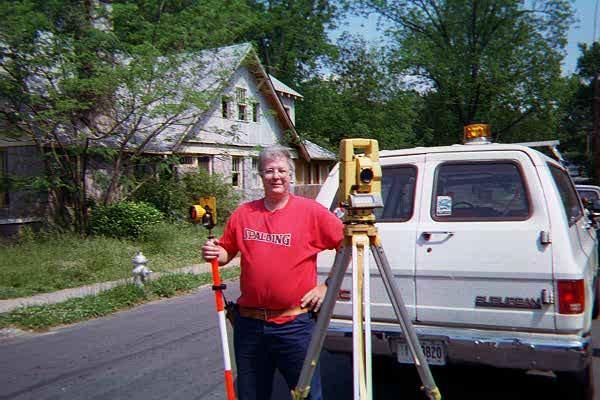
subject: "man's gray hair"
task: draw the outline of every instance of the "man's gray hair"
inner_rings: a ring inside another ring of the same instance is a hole
[[[263,165],[268,161],[280,158],[283,158],[287,160],[290,172],[290,176],[294,177],[294,163],[290,151],[285,147],[281,145],[275,144],[267,147],[260,151],[259,156],[258,163],[259,173],[262,174],[263,172]]]

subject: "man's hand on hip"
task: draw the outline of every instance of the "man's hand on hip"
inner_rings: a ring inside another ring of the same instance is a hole
[[[324,284],[319,284],[309,291],[302,297],[301,301],[301,305],[303,308],[308,307],[314,312],[318,312],[321,306],[325,296],[328,287]]]

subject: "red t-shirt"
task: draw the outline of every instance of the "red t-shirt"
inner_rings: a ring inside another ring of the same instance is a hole
[[[321,250],[338,248],[343,238],[343,226],[340,220],[323,206],[311,199],[291,195],[284,208],[272,212],[266,209],[262,199],[246,203],[237,208],[227,222],[220,244],[230,255],[241,253],[241,274],[240,279],[241,295],[237,301],[240,306],[278,310],[299,306],[301,298],[316,285],[316,257]]]

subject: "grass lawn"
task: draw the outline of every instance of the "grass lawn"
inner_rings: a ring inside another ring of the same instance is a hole
[[[127,309],[146,302],[162,298],[166,298],[191,291],[201,285],[212,282],[212,275],[208,273],[198,275],[177,273],[165,275],[154,281],[149,282],[143,287],[138,287],[132,284],[122,285],[101,293],[97,295],[71,299],[61,303],[38,306],[23,307],[8,313],[0,314],[0,329],[12,327],[31,330],[42,331],[55,326],[73,323],[103,316],[121,310]],[[227,280],[239,276],[239,266],[223,270],[221,274],[222,279]]]
[[[97,236],[83,239],[74,234],[49,234],[26,237],[18,243],[9,245],[0,245],[0,299],[21,297],[122,278],[130,277],[133,266],[131,260],[140,249],[149,261],[148,267],[155,272],[165,272],[189,265],[203,263],[200,253],[200,248],[207,235],[206,229],[200,226],[183,223],[181,224],[166,224],[157,226],[143,239],[133,241]],[[220,235],[222,229],[218,227],[213,231],[216,236]]]

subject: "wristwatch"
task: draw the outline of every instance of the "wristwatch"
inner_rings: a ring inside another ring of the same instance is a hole
[[[324,284],[326,287],[330,287],[329,286],[331,280],[331,277],[327,277],[325,281],[324,280]]]

